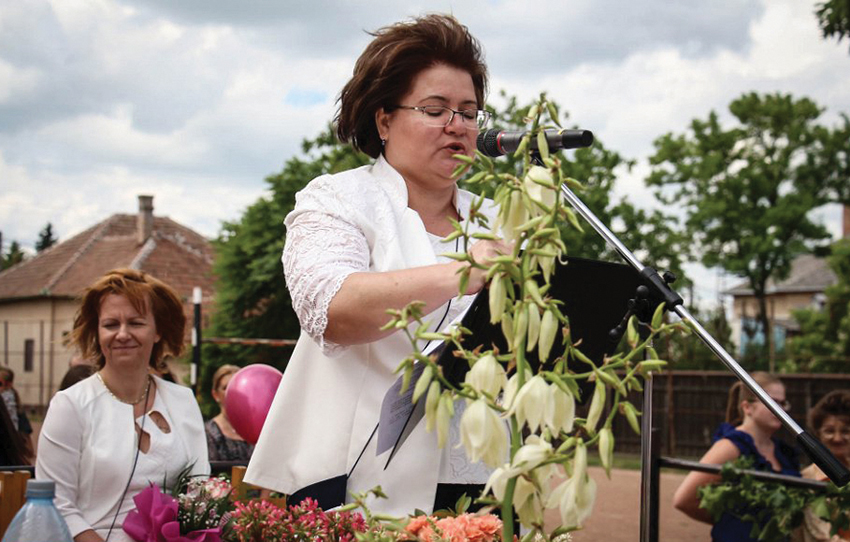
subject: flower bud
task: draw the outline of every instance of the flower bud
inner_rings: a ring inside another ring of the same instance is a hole
[[[601,462],[609,478],[610,478],[610,471],[612,463],[614,446],[614,437],[611,428],[606,426],[599,433],[598,449]]]
[[[601,416],[605,402],[606,388],[601,379],[597,379],[594,394],[589,409],[586,421],[585,428],[588,431],[592,434],[595,433],[596,427]]]
[[[438,445],[441,449],[445,445],[448,435],[452,418],[454,414],[454,407],[452,394],[447,391],[442,394],[439,400],[438,404],[436,420],[437,427]]]
[[[433,368],[431,365],[427,365],[417,381],[413,391],[412,402],[416,403],[421,395],[427,390],[433,376]]]
[[[490,283],[489,293],[488,291],[489,299],[490,321],[493,324],[500,322],[505,308],[507,298],[507,294],[504,281],[501,276],[496,275]]]
[[[501,320],[501,326],[503,334],[508,344],[512,345],[514,336],[514,326],[513,319],[510,313],[505,313]]]
[[[527,304],[528,312],[527,336],[526,351],[531,352],[536,347],[540,329],[541,321],[539,309],[535,304]]]
[[[641,430],[640,425],[637,418],[638,414],[635,408],[631,403],[627,402],[622,402],[620,405],[623,412],[629,424],[632,429],[637,435],[641,435]]]
[[[514,323],[512,350],[517,351],[521,345],[522,341],[526,337],[528,318],[528,311],[524,304],[521,304],[516,314],[517,317]]]
[[[425,409],[426,415],[426,430],[429,432],[433,430],[435,424],[441,389],[440,385],[438,381],[434,381],[430,384],[426,400],[426,405]]]
[[[538,355],[539,359],[542,364],[548,361],[551,349],[558,331],[559,324],[552,310],[546,310],[541,321],[538,342]]]

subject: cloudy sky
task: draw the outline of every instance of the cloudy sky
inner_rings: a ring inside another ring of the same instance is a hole
[[[570,113],[571,122],[592,131],[609,147],[643,162],[634,172],[621,178],[618,193],[646,206],[653,200],[641,181],[654,138],[669,131],[682,132],[692,118],[704,118],[712,109],[723,113],[731,100],[750,90],[808,96],[827,109],[820,121],[833,125],[841,112],[850,113],[850,59],[847,44],[821,40],[811,0],[726,0],[669,2],[662,0],[436,0],[425,3],[404,1],[293,0],[0,0],[0,226],[5,246],[13,239],[30,248],[47,221],[62,240],[116,212],[135,213],[138,194],[154,194],[154,209],[213,238],[224,220],[234,220],[265,191],[264,177],[274,173],[332,118],[337,94],[370,36],[363,32],[428,11],[451,11],[483,42],[490,70],[493,95],[503,89],[526,100],[545,90]],[[711,297],[718,284],[712,273],[701,272],[700,296]],[[819,214],[837,236],[839,210],[830,208]]]

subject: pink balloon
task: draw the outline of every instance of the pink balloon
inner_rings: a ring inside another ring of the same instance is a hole
[[[273,367],[263,364],[253,364],[243,368],[234,374],[228,384],[225,399],[225,409],[227,416],[233,427],[247,442],[253,444],[257,442],[282,376],[282,373]]]

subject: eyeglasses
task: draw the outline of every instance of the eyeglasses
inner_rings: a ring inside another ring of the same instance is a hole
[[[486,126],[490,118],[490,114],[487,110],[473,109],[467,109],[458,111],[447,107],[437,105],[421,106],[413,106],[397,105],[396,108],[417,111],[422,114],[423,123],[428,126],[437,127],[445,127],[451,124],[456,114],[460,115],[463,124],[468,128],[481,129]]]
[[[778,405],[782,409],[787,412],[791,411],[792,406],[789,400],[785,399],[786,400],[779,400],[775,398],[771,397]],[[757,399],[750,400],[745,401],[752,404],[763,404]]]
[[[835,436],[839,436],[846,440],[850,438],[850,428],[835,429],[829,428],[821,429],[820,433],[823,438],[831,439],[835,437]]]

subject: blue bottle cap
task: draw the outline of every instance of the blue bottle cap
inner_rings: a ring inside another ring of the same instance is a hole
[[[42,480],[30,479],[27,481],[26,498],[54,498],[55,494],[55,483],[51,480]]]

